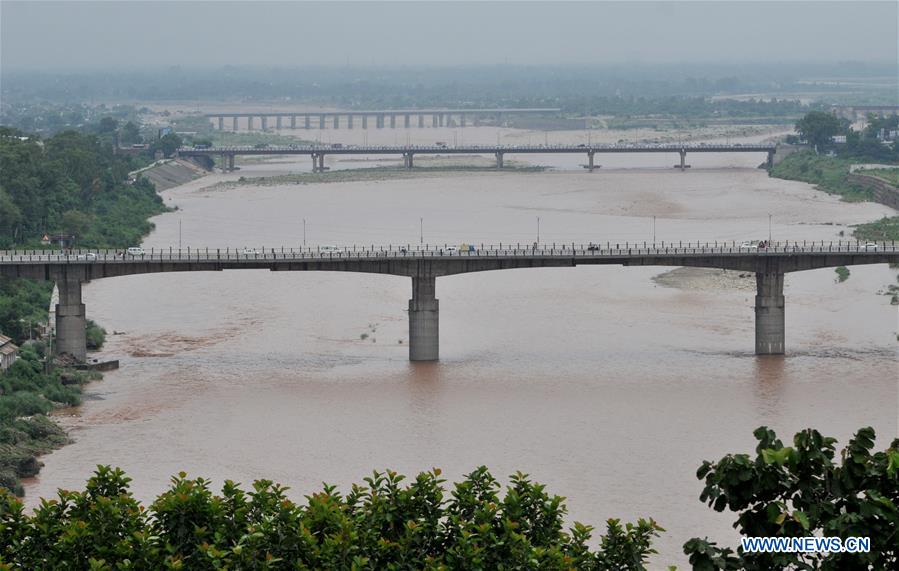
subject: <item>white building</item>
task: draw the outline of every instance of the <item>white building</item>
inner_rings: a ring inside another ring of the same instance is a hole
[[[12,341],[10,338],[0,334],[0,370],[7,370],[17,358],[18,348]]]

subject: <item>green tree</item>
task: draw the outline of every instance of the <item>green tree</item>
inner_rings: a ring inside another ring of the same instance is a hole
[[[703,462],[696,475],[706,483],[700,499],[717,511],[730,510],[738,515],[734,527],[744,536],[767,537],[807,537],[816,535],[835,537],[870,537],[871,549],[870,553],[746,553],[740,549],[720,548],[706,539],[693,538],[683,546],[694,569],[702,571],[724,569],[759,571],[773,569],[790,569],[840,571],[899,569],[899,439],[894,440],[883,452],[873,452],[875,433],[871,427],[861,428],[838,457],[835,448],[836,440],[809,428],[794,435],[792,446],[785,446],[767,426],[753,432],[758,441],[755,457],[745,454],[729,454],[717,462]]]
[[[62,214],[61,227],[65,233],[78,237],[84,235],[91,225],[91,217],[87,214],[78,210],[69,210]]]
[[[798,121],[795,127],[802,137],[817,150],[820,147],[829,143],[832,136],[840,133],[842,126],[841,121],[834,115],[830,113],[819,111],[811,111]]]
[[[267,480],[255,481],[248,492],[227,480],[219,496],[211,491],[209,480],[188,478],[183,472],[172,479],[171,487],[143,510],[128,490],[130,480],[121,470],[100,466],[83,492],[60,491],[56,501],[44,502],[29,514],[18,499],[0,489],[0,566],[25,569],[351,569],[358,570],[527,569],[613,571],[642,571],[652,550],[651,541],[661,530],[651,519],[623,525],[617,520],[608,520],[606,535],[599,537],[599,548],[591,548],[592,527],[577,523],[567,532],[562,529],[566,508],[562,498],[551,494],[523,474],[513,475],[505,494],[485,467],[478,468],[447,493],[437,468],[409,480],[393,471],[375,472],[345,495],[329,484],[299,505],[286,498],[286,488]]]
[[[128,121],[121,129],[120,134],[120,141],[122,145],[129,145],[143,142],[138,126],[133,121]]]
[[[173,133],[168,133],[162,137],[151,146],[152,151],[161,150],[165,157],[171,157],[178,148],[183,145],[181,137]]]
[[[117,130],[119,124],[117,120],[111,117],[103,117],[100,121],[96,130],[100,133],[112,133]]]

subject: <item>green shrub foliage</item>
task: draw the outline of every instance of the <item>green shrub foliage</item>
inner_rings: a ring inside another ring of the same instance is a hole
[[[698,478],[706,482],[700,499],[718,512],[728,510],[738,514],[734,527],[744,536],[773,537],[806,537],[815,535],[845,538],[852,536],[870,537],[872,552],[864,554],[821,553],[817,554],[751,554],[719,547],[705,539],[694,538],[685,544],[684,550],[696,570],[764,570],[783,569],[839,571],[899,569],[899,439],[894,440],[884,452],[873,452],[875,433],[870,427],[860,429],[837,457],[834,440],[810,428],[794,435],[792,446],[785,446],[768,427],[761,427],[754,432],[758,441],[755,458],[745,454],[729,454],[717,462],[704,462],[697,472]]]
[[[543,485],[531,481],[526,474],[514,474],[503,496],[498,481],[482,466],[446,492],[438,469],[422,473],[409,482],[395,471],[375,472],[344,495],[328,484],[298,504],[285,497],[286,488],[267,480],[256,481],[248,492],[229,480],[217,496],[204,478],[190,479],[183,472],[172,479],[171,486],[145,510],[129,492],[129,478],[119,469],[100,465],[82,492],[60,490],[56,499],[44,501],[30,516],[12,494],[0,491],[0,568],[51,569],[205,570],[210,569],[539,569],[642,570],[652,550],[651,541],[662,529],[650,519],[624,525],[612,518],[597,550],[589,547],[593,528],[577,523],[567,532],[562,529],[566,508],[561,497],[548,494]]]

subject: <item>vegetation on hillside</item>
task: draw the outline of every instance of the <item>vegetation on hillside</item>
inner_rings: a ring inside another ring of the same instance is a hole
[[[46,373],[45,346],[37,342],[28,342],[21,347],[19,357],[8,370],[0,375],[0,485],[19,495],[23,494],[18,479],[37,474],[41,465],[36,456],[65,444],[68,440],[64,432],[44,415],[61,406],[72,406],[80,403],[81,385],[90,378],[87,374],[56,369]]]
[[[130,182],[128,172],[146,164],[146,157],[125,156],[112,152],[117,132],[131,138],[139,136],[134,125],[121,125],[113,117],[103,117],[97,124],[86,126],[80,131],[64,131],[44,140],[6,127],[0,127],[0,248],[50,248],[41,242],[42,234],[74,234],[76,247],[121,248],[137,244],[152,227],[147,218],[165,209],[152,184],[141,178]],[[52,421],[41,416],[60,406],[77,404],[84,375],[50,367],[44,354],[49,350],[47,340],[39,340],[40,324],[46,323],[53,283],[46,281],[0,278],[0,331],[21,346],[19,358],[8,370],[0,374],[0,485],[21,492],[17,478],[34,475],[41,466],[35,456],[65,443],[65,434]],[[90,320],[86,327],[88,349],[100,349],[105,339],[104,329]]]
[[[892,217],[884,217],[874,222],[856,225],[854,230],[853,235],[860,240],[871,241],[899,241],[899,215]]]
[[[790,154],[782,161],[770,168],[770,175],[779,178],[790,180],[796,180],[813,184],[819,189],[832,194],[837,194],[847,201],[853,202],[870,200],[874,197],[872,191],[868,187],[848,181],[849,167],[854,161],[850,159],[816,154],[811,151]]]

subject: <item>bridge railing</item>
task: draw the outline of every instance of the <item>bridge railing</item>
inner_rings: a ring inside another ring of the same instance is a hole
[[[137,251],[102,249],[0,251],[0,264],[38,264],[43,263],[66,264],[157,262],[227,262],[341,260],[439,259],[444,258],[607,258],[722,255],[737,256],[787,256],[801,254],[815,254],[820,255],[846,253],[871,254],[899,252],[899,242],[817,241],[792,241],[774,242],[765,247],[749,242],[726,241],[720,242],[617,242],[607,241],[603,243],[566,243],[427,245],[363,245],[290,248],[286,247],[268,248],[153,248]]]

